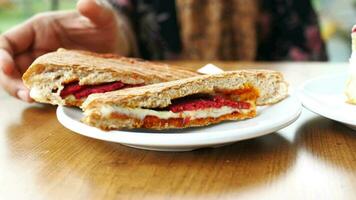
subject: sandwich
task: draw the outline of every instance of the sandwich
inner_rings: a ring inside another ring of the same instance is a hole
[[[352,104],[356,104],[356,25],[355,25],[352,30],[351,39],[352,37],[352,52],[350,60],[349,71],[349,77],[347,81],[346,86],[345,93],[347,98],[347,102]]]
[[[33,63],[23,75],[23,82],[30,90],[30,95],[35,101],[57,105],[80,106],[85,99],[91,94],[96,93],[103,93],[111,91],[169,81],[195,76],[199,74],[194,72],[177,68],[166,64],[155,63],[146,61],[109,54],[99,54],[90,52],[82,51],[59,49],[58,51],[49,53],[39,57]]]
[[[287,96],[288,90],[288,85],[284,80],[282,74],[278,72],[265,70],[240,70],[211,75],[201,75],[184,79],[134,88],[130,88],[118,91],[110,92],[103,94],[94,94],[88,97],[82,105],[84,116],[82,120],[86,124],[100,128],[104,130],[141,128],[154,129],[179,129],[183,128],[204,126],[217,123],[228,120],[240,120],[252,118],[256,116],[256,106],[273,104],[279,102]]]

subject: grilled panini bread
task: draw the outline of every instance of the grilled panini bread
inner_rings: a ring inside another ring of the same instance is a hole
[[[106,130],[140,128],[159,129],[182,128],[208,125],[227,120],[237,120],[251,118],[256,115],[256,105],[266,105],[275,103],[285,98],[288,92],[288,86],[279,72],[263,70],[241,70],[212,75],[202,75],[180,80],[111,92],[103,94],[93,94],[83,103],[84,117],[82,121],[87,124],[93,126]]]
[[[186,70],[179,69],[165,64],[161,64],[109,54],[99,54],[83,51],[59,49],[58,51],[46,54],[36,59],[24,74],[23,77],[24,84],[30,89],[30,96],[38,102],[54,104],[76,106],[80,106],[89,94],[96,93],[101,93],[119,89],[169,81],[195,76],[197,73]]]

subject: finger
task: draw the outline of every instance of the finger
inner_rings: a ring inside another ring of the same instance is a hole
[[[28,21],[11,29],[0,36],[0,67],[2,72],[6,75],[14,78],[18,78],[21,74],[20,70],[18,70],[16,65],[14,61],[14,57],[15,55],[27,50],[31,46],[34,36],[33,29],[32,29],[30,21]]]
[[[0,67],[2,72],[8,76],[18,77],[19,75],[18,69],[17,71],[16,68],[13,58],[13,51],[11,46],[9,42],[5,36],[4,35],[0,35]]]
[[[3,41],[6,44],[2,44],[6,47],[0,47],[1,48],[6,48],[7,51],[13,56],[20,53],[24,52],[30,48],[33,42],[35,35],[32,25],[32,19],[25,22],[19,25],[18,25],[11,29],[7,31],[2,35]]]
[[[17,98],[18,98],[23,101],[31,103],[35,101],[30,97],[30,94],[28,89],[27,89],[25,90],[18,90],[17,93]]]
[[[33,102],[33,99],[31,98],[29,94],[29,90],[23,85],[23,83],[21,79],[11,78],[7,76],[2,73],[0,73],[0,84],[10,95],[27,102]]]
[[[8,51],[5,50],[0,47],[0,64],[1,72],[8,76],[13,77],[18,77],[20,76],[20,72],[17,69],[14,62],[13,58]],[[1,43],[0,45],[1,47]]]
[[[79,0],[77,4],[77,8],[80,13],[84,16],[88,18],[91,22],[97,26],[108,26],[114,23],[115,13],[111,5],[105,0]]]
[[[17,69],[19,70],[20,74],[23,74],[28,68],[34,60],[36,58],[34,58],[32,53],[22,53],[24,54],[20,54],[15,57],[15,61]]]

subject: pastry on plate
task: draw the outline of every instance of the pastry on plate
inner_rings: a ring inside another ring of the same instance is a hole
[[[349,77],[346,84],[346,88],[345,93],[347,97],[347,102],[352,104],[356,104],[356,25],[355,25],[352,30],[352,35],[351,33],[352,41],[352,52],[350,60],[349,69]]]

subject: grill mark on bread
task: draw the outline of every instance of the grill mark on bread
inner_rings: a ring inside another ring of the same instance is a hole
[[[100,59],[92,53],[83,53],[83,51],[59,50],[59,51],[47,54],[40,57],[34,62],[34,65],[43,63],[51,63],[55,69],[59,67],[64,68],[70,68],[74,67],[78,69],[86,69],[89,67],[94,67],[95,70],[116,73],[116,72],[131,73],[137,76],[143,76],[154,77],[161,80],[173,80],[171,79],[167,79],[167,76],[176,79],[184,78],[197,75],[197,73],[186,70],[182,70],[166,64],[157,64],[152,62],[144,61],[138,61],[137,59],[131,58],[119,57],[113,56],[113,58]],[[36,73],[37,69],[30,70],[24,74],[24,79],[28,79],[30,74],[32,75]]]

